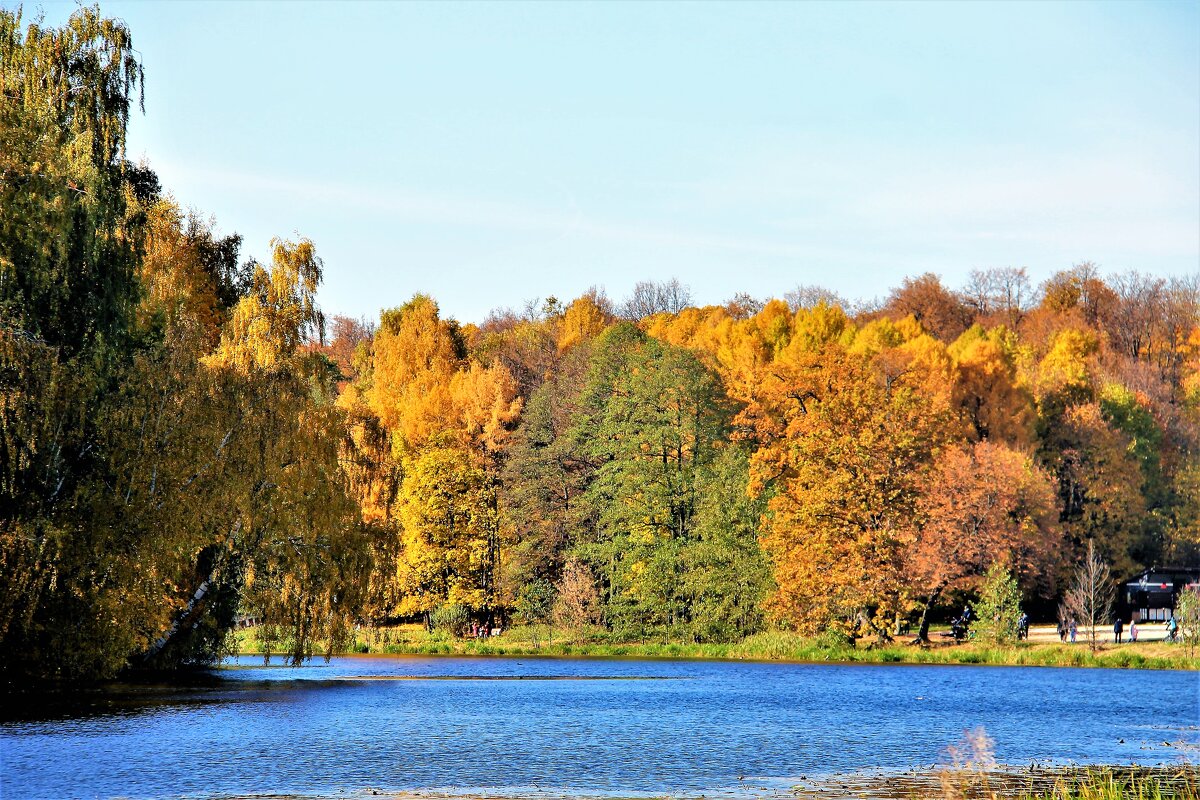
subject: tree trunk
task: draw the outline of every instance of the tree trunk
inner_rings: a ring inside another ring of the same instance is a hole
[[[202,578],[183,610],[169,629],[161,636],[141,655],[142,663],[148,662],[164,650],[179,632],[189,630],[202,615],[207,605],[208,593],[219,574],[223,564],[219,552],[209,573]],[[234,524],[229,533],[219,544],[223,544],[238,534],[242,524],[240,518]]]
[[[922,612],[916,641],[922,644],[929,644],[929,618],[930,612],[934,604],[940,596],[941,586],[930,593],[925,603]]]

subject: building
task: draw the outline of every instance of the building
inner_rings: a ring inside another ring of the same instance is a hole
[[[1124,584],[1123,604],[1128,612],[1136,616],[1139,621],[1163,622],[1171,617],[1176,606],[1178,595],[1186,589],[1195,590],[1200,587],[1200,567],[1166,567],[1147,570]]]

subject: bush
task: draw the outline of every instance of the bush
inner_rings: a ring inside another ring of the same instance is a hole
[[[821,632],[813,641],[814,646],[822,649],[833,650],[847,649],[853,647],[853,642],[850,636],[844,631],[836,628],[830,627]]]
[[[460,636],[464,635],[468,627],[470,619],[469,611],[466,606],[459,604],[448,604],[435,609],[430,616],[432,626],[435,631],[447,632],[455,636]]]

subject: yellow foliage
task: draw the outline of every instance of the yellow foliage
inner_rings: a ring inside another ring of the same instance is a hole
[[[503,447],[519,418],[523,403],[519,396],[516,382],[507,368],[498,363],[486,368],[473,362],[467,370],[458,372],[452,378],[451,395],[460,420],[461,430],[469,443],[476,444],[487,452],[495,452]]]
[[[911,315],[898,321],[893,321],[885,317],[873,320],[857,331],[849,346],[850,352],[866,355],[873,355],[891,348],[895,348],[925,333],[919,324]]]
[[[1092,361],[1099,347],[1096,337],[1090,332],[1069,328],[1061,331],[1054,337],[1049,351],[1037,366],[1037,386],[1039,397],[1052,393],[1076,400],[1088,399],[1094,395],[1095,379]]]
[[[210,346],[218,338],[221,321],[216,293],[211,277],[206,273],[195,243],[184,234],[184,214],[173,200],[163,199],[147,210],[146,234],[143,240],[144,256],[137,269],[144,292],[139,308],[140,321],[145,327],[151,317],[161,315],[172,326],[184,320],[199,324]]]
[[[460,366],[449,325],[440,319],[437,305],[427,297],[419,296],[398,312],[389,312],[374,341],[371,383],[363,392],[369,408],[392,434],[399,450],[416,449],[454,426],[453,402],[450,392],[450,381]]]
[[[239,301],[224,329],[217,350],[205,360],[208,365],[228,368],[244,374],[256,371],[270,372],[282,368],[308,336],[323,332],[323,318],[316,305],[315,294],[322,276],[322,264],[311,241],[303,238],[299,243],[272,239],[272,265],[269,270],[261,265],[255,265],[250,292]]]
[[[560,354],[574,346],[595,336],[602,332],[608,323],[608,317],[591,296],[585,295],[574,300],[568,307],[563,315],[559,328],[557,339],[557,347]]]

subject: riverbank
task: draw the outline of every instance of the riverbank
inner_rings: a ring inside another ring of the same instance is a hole
[[[747,786],[743,792],[731,793],[717,791],[695,797],[737,800],[772,798],[805,800],[1200,800],[1200,768],[1195,766],[1141,767],[1108,765],[1071,767],[991,765],[985,768],[931,768],[900,771],[870,771],[841,773],[804,780],[789,789]],[[370,788],[321,798],[324,800],[521,800],[520,795],[478,793],[458,794],[451,790],[432,792],[418,791],[392,792]],[[529,796],[541,800],[624,800],[617,795],[562,795],[551,792],[531,792]],[[305,800],[299,796],[282,795],[274,800]],[[260,795],[247,795],[244,800],[253,800]]]
[[[1159,767],[1109,766],[1055,767],[1034,765],[1026,767],[995,765],[981,767],[920,769],[897,772],[873,771],[839,774],[802,782],[793,789],[793,797],[799,800],[911,800],[915,798],[943,798],[947,800],[1165,800],[1200,800],[1200,766],[1185,765]]]
[[[991,645],[977,642],[953,643],[936,635],[928,646],[915,646],[900,638],[888,646],[854,645],[778,632],[758,634],[736,643],[702,644],[679,642],[612,642],[597,638],[553,636],[543,627],[515,627],[499,635],[482,638],[457,637],[412,626],[360,630],[348,654],[500,656],[587,658],[702,659],[891,664],[943,664],[1200,670],[1200,658],[1188,657],[1184,644],[1155,641],[1115,644],[1107,643],[1095,654],[1084,643],[1029,641],[1006,645]],[[244,656],[261,655],[264,651],[253,629],[238,631],[236,651]]]

